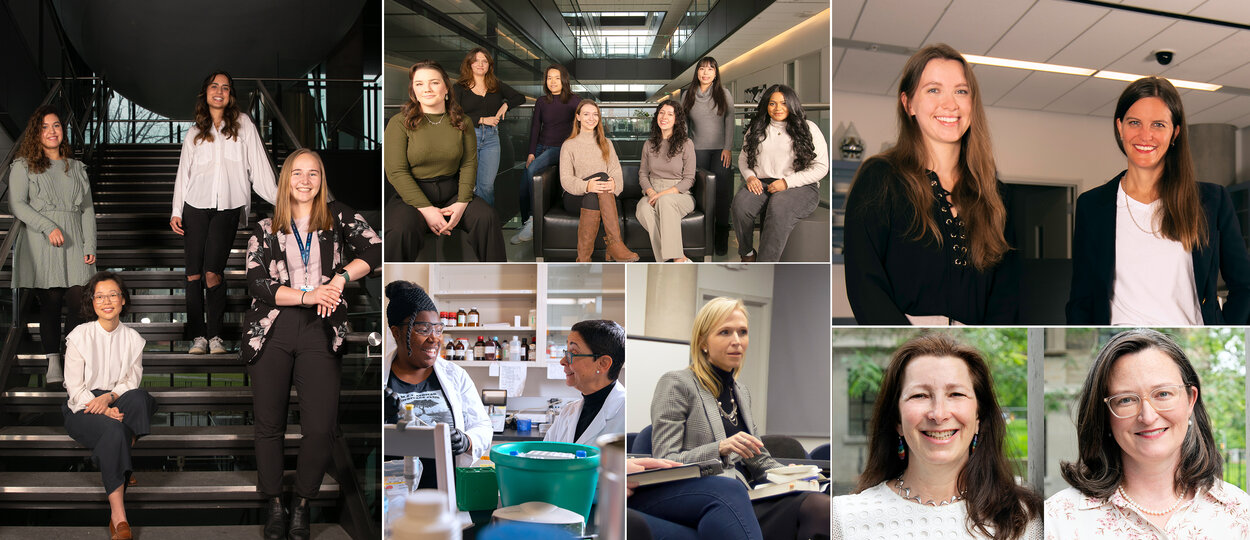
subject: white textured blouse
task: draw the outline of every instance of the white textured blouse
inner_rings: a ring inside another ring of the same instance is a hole
[[[935,507],[904,499],[886,485],[888,481],[853,495],[834,496],[832,504],[833,540],[903,540],[915,538],[948,539],[981,539],[989,537],[968,532],[966,524],[967,509],[965,501]],[[1040,519],[1032,519],[1020,540],[1041,540],[1044,531]]]
[[[1118,491],[1107,499],[1098,499],[1084,495],[1074,488],[1066,488],[1045,501],[1045,540],[1088,540],[1110,538],[1129,540],[1221,540],[1250,538],[1250,496],[1232,484],[1218,480],[1210,491],[1202,491],[1175,511],[1163,529],[1146,520],[1146,516],[1131,507]]]
[[[246,220],[253,190],[265,200],[273,204],[276,198],[277,188],[273,168],[257,130],[246,113],[238,116],[239,127],[237,137],[232,140],[223,135],[218,127],[213,127],[213,141],[194,142],[199,131],[193,124],[187,131],[182,147],[175,183],[172,216],[181,218],[184,202],[194,208],[223,210],[244,207],[242,220]]]
[[[740,152],[738,164],[743,179],[753,176],[757,178],[784,178],[788,189],[821,181],[829,171],[829,159],[828,146],[822,132],[814,122],[806,120],[806,126],[811,134],[816,158],[802,171],[794,171],[793,166],[794,155],[792,141],[786,130],[786,123],[770,120],[765,130],[765,137],[759,144],[756,156],[756,164],[754,168],[748,166],[748,159],[746,150]]]
[[[109,390],[120,396],[132,389],[139,387],[142,376],[142,353],[146,342],[137,331],[121,323],[110,332],[104,329],[97,320],[78,325],[66,338],[67,344],[64,371],[64,385],[69,396],[68,405],[72,412],[80,412],[94,397],[92,389]]]

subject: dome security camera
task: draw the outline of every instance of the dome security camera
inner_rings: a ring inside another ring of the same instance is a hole
[[[1155,60],[1161,65],[1169,65],[1172,61],[1174,57],[1174,51],[1168,50],[1160,50],[1154,52]]]

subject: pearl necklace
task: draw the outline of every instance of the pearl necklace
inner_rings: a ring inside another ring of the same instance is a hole
[[[1128,506],[1142,513],[1154,516],[1161,516],[1166,515],[1174,511],[1185,501],[1184,493],[1167,509],[1158,512],[1149,510],[1137,503],[1130,497],[1129,497],[1122,485],[1117,488],[1118,493],[1124,498]]]
[[[948,505],[957,502],[962,501],[964,498],[962,493],[953,496],[947,500],[936,500],[924,501],[917,495],[913,497],[910,493],[910,488],[906,487],[900,475],[894,488],[899,491],[900,496],[906,500],[911,500],[922,505],[927,505],[935,507]]]

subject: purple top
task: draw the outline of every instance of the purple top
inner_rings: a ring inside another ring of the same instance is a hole
[[[571,95],[567,103],[562,103],[557,96],[549,102],[547,95],[538,98],[535,103],[531,122],[528,154],[535,154],[538,144],[553,147],[559,147],[571,134],[576,108],[582,98],[576,95]]]

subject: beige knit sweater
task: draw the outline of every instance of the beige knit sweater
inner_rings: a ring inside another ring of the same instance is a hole
[[[614,193],[619,196],[623,188],[623,176],[620,163],[612,143],[608,140],[609,157],[606,163],[602,157],[602,153],[594,138],[594,132],[583,131],[576,136],[565,141],[561,147],[559,168],[562,187],[569,194],[577,196],[586,194],[586,183],[585,178],[600,172],[606,172],[614,181]]]

